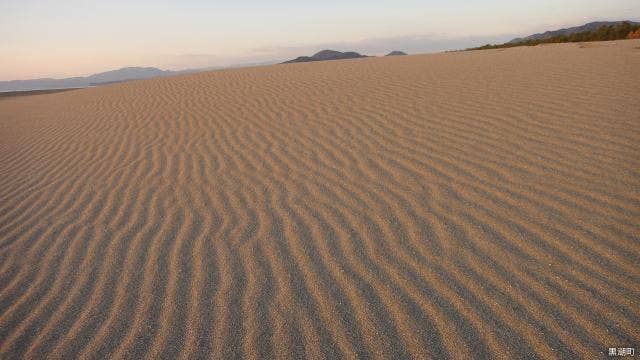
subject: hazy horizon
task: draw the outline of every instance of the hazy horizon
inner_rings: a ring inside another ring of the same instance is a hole
[[[211,4],[198,0],[177,2],[140,0],[127,2],[120,0],[104,3],[80,1],[61,4],[52,1],[10,0],[0,3],[0,27],[5,39],[0,45],[0,81],[6,80],[82,76],[127,66],[149,66],[173,70],[276,61],[326,48],[357,51],[375,56],[395,49],[413,53],[447,50],[494,41],[501,41],[516,36],[603,20],[638,20],[640,4],[631,0],[614,0],[604,3],[597,1],[524,1],[517,3],[502,0],[480,1],[472,0],[428,1],[420,2],[411,0],[366,2],[359,0],[346,3],[331,0],[302,4],[287,0],[277,1],[266,4],[251,0]]]

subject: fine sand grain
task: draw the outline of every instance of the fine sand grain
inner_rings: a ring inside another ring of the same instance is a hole
[[[606,358],[608,347],[640,347],[640,61],[639,40],[590,44],[568,44],[483,51],[269,66],[146,80],[46,95],[6,98],[0,101],[0,358],[256,358],[547,358]]]

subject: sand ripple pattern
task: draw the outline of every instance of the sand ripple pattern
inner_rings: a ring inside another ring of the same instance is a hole
[[[0,100],[0,358],[168,358],[350,358],[436,359],[501,358],[603,358],[608,347],[640,347],[640,42],[624,41],[585,48],[572,44],[501,50],[258,67],[131,82],[69,92]]]

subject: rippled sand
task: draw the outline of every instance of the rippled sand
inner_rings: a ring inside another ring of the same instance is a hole
[[[131,82],[54,94],[0,99],[0,358],[255,358],[330,357],[431,358],[604,358],[609,347],[640,347],[640,40],[581,45],[569,44],[498,50],[257,67]]]

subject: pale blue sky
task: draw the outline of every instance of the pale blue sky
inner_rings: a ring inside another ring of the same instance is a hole
[[[447,41],[453,46],[459,38],[474,36],[486,38],[498,38],[581,24],[593,20],[640,19],[640,0],[525,0],[521,1],[493,0],[401,0],[303,1],[281,0],[274,1],[130,0],[93,1],[85,0],[0,0],[0,80],[49,76],[57,77],[86,74],[131,65],[177,68],[223,65],[241,62],[257,62],[284,58],[298,51],[308,51],[330,45],[382,52],[384,47],[402,46],[408,37],[414,49],[427,51],[447,48]],[[423,48],[415,44],[420,41],[425,42]]]

